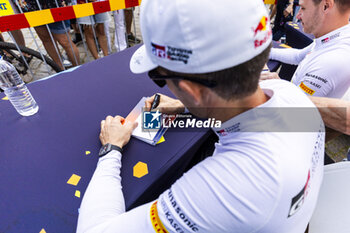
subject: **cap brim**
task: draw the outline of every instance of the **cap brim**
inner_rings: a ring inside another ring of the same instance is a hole
[[[134,73],[143,73],[151,70],[157,67],[158,65],[154,63],[153,62],[149,57],[146,52],[146,50],[145,45],[143,45],[135,51],[131,58],[130,63],[130,70]]]

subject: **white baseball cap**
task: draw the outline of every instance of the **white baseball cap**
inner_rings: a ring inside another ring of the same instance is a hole
[[[141,4],[140,23],[144,44],[133,55],[130,62],[130,70],[135,73],[142,73],[160,66],[175,72],[186,73],[204,73],[217,71],[232,67],[245,62],[256,56],[269,46],[272,36],[267,10],[262,0],[243,0],[239,1],[229,0],[143,0]]]

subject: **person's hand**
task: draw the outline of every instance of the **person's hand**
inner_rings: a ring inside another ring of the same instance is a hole
[[[280,79],[280,78],[276,72],[262,72],[260,75],[260,81],[271,79]]]
[[[159,94],[160,96],[160,100],[159,104],[155,109],[155,110],[159,110],[161,113],[170,114],[177,114],[182,113],[185,111],[185,107],[181,101],[177,99],[174,99],[165,95]],[[154,95],[151,97],[147,98],[145,102],[145,106],[146,110],[150,110],[152,104],[155,97],[155,95]]]
[[[283,11],[284,17],[288,17],[288,15],[293,14],[293,4],[289,4],[289,6]]]
[[[137,127],[137,122],[133,122],[125,121],[124,117],[118,116],[114,117],[110,116],[107,116],[106,119],[101,121],[101,131],[99,137],[102,145],[109,143],[113,145],[119,146],[121,148],[129,142],[131,135],[132,131]]]

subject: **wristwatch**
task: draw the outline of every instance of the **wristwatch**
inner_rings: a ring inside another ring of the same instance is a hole
[[[109,143],[108,143],[104,145],[103,145],[100,150],[99,153],[99,158],[103,157],[105,155],[111,151],[114,150],[120,151],[118,152],[122,153],[123,149],[118,146],[113,145]]]

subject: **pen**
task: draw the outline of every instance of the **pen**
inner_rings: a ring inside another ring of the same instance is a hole
[[[158,94],[156,94],[154,98],[154,100],[151,106],[151,109],[149,110],[152,110],[156,108],[159,104],[160,100],[160,95]]]
[[[156,94],[152,103],[150,111],[151,111],[156,108],[159,104],[160,100],[160,95],[158,94]],[[148,132],[150,138],[152,138],[151,134],[149,130],[145,130]]]

